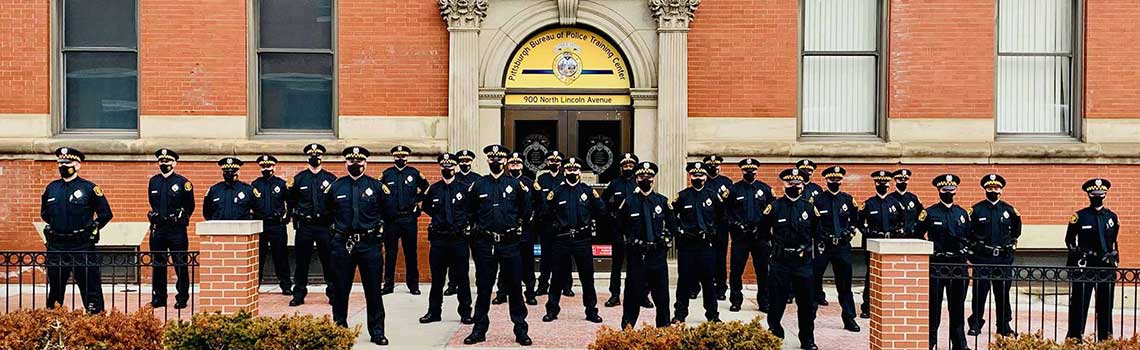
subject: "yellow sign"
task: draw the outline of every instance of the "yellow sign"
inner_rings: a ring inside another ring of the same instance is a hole
[[[591,106],[607,106],[622,105],[626,106],[631,104],[631,100],[629,95],[568,95],[546,94],[511,94],[506,96],[506,105],[568,105]]]
[[[628,89],[630,85],[630,73],[627,64],[616,46],[599,34],[581,28],[554,28],[536,34],[526,40],[511,58],[506,74],[505,88],[614,89]]]

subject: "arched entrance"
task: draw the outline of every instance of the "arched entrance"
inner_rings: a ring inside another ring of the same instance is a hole
[[[567,154],[581,158],[587,165],[587,182],[605,183],[617,175],[617,156],[633,149],[633,113],[630,90],[633,85],[629,66],[620,49],[605,36],[590,29],[578,27],[556,27],[537,32],[522,42],[512,55],[504,72],[503,81],[505,96],[503,101],[502,136],[505,145],[523,153],[530,173],[541,168],[547,150],[558,149]]]

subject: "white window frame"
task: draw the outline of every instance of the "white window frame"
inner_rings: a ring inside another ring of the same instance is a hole
[[[54,135],[64,137],[127,138],[138,138],[142,111],[142,73],[140,53],[141,41],[141,5],[139,0],[134,0],[135,12],[135,30],[136,40],[134,48],[120,47],[66,47],[65,40],[66,21],[64,0],[54,0],[50,3],[53,22],[50,39],[53,52],[50,62],[51,80],[54,86],[50,89],[51,93],[50,100],[51,130]],[[67,51],[76,52],[130,52],[135,54],[136,70],[136,102],[139,106],[136,110],[136,127],[132,129],[86,128],[66,128],[66,67],[65,55]]]

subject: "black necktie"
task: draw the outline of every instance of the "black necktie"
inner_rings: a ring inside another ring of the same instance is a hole
[[[706,225],[703,214],[703,202],[698,202],[694,205],[698,224],[698,228],[702,231],[706,230]],[[699,197],[697,197],[698,201],[699,201]]]
[[[654,239],[653,226],[651,212],[650,208],[651,202],[646,198],[642,200],[642,212],[644,228],[645,232],[646,240],[652,242]]]

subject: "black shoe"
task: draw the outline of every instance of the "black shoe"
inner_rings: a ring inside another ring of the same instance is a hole
[[[620,299],[621,298],[616,295],[612,295],[604,304],[605,307],[614,307],[620,305],[621,305]]]
[[[717,296],[717,298],[719,301],[723,301],[727,300],[727,298],[725,294],[721,294]]]
[[[845,321],[844,322],[844,329],[851,332],[860,332],[861,330],[860,326],[854,321],[856,320],[847,320]]]
[[[386,337],[382,336],[376,338],[372,338],[371,341],[372,343],[381,346],[385,346],[389,345],[389,341]]]
[[[446,296],[451,296],[457,294],[457,289],[453,287],[448,287],[443,291],[443,295]]]
[[[814,344],[807,344],[801,346],[801,349],[808,350],[816,350],[820,349]]]
[[[153,308],[162,308],[167,306],[167,305],[166,301],[154,300],[150,302],[150,306]]]
[[[188,302],[186,301],[177,301],[174,306],[174,308],[179,310],[184,309],[188,306]]]
[[[542,317],[542,321],[545,322],[551,322],[557,319],[557,316],[553,314],[547,314]]]
[[[499,294],[501,295],[497,295],[493,300],[492,298],[491,304],[495,305],[499,305],[507,302],[507,296],[503,294]]]
[[[434,315],[430,313],[429,313],[422,316],[424,317],[419,318],[419,323],[424,324],[432,323],[441,321],[441,317],[438,315]]]
[[[485,340],[485,335],[483,335],[471,334],[463,340],[463,343],[467,345],[471,345],[486,341]]]
[[[299,306],[305,304],[304,300],[302,299],[297,299],[295,298],[291,300],[290,301],[288,305],[291,307],[294,307]]]
[[[603,320],[600,316],[595,314],[596,315],[588,315],[586,318],[587,321],[594,323],[601,323],[604,321]]]
[[[547,295],[549,286],[548,285],[543,283],[539,283],[538,287],[536,289],[536,294],[541,295]]]
[[[741,305],[737,304],[732,304],[729,309],[730,312],[739,312],[741,309]]]
[[[528,346],[532,345],[532,339],[528,336],[523,335],[525,336],[520,337],[516,337],[516,342],[520,345],[524,346]]]
[[[691,300],[697,299],[699,293],[695,292],[691,292],[693,293],[690,293],[689,298]]]
[[[655,306],[651,300],[650,299],[646,299],[642,302],[641,306],[644,308],[654,308]]]
[[[474,324],[474,321],[472,317],[468,316],[462,316],[460,322],[465,325],[469,325]]]
[[[533,296],[529,296],[528,298],[527,296],[525,303],[528,305],[538,305],[538,303],[537,299]]]
[[[859,317],[863,319],[870,319],[871,317],[871,315],[869,311],[864,311],[860,313]]]
[[[420,289],[413,289],[408,292],[412,295],[420,295],[422,294]]]
[[[394,292],[394,288],[390,287],[386,287],[381,290],[381,295],[386,295],[391,294]]]
[[[827,299],[821,299],[817,300],[817,305],[822,306],[827,306],[830,304],[825,300]]]
[[[281,289],[282,290],[281,293],[282,295],[291,296],[293,293],[291,287],[286,286],[282,286]]]
[[[572,289],[568,288],[562,291],[562,295],[566,297],[573,297],[576,295],[574,291]]]
[[[981,333],[979,329],[971,328],[967,331],[967,335],[970,336],[977,336]]]

